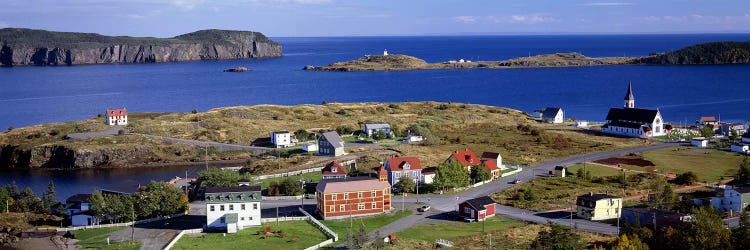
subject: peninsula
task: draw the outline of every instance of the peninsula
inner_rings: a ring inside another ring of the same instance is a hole
[[[203,60],[237,59],[252,58],[278,57],[282,56],[282,49],[280,44],[271,40],[259,32],[223,30],[202,30],[169,38],[136,37],[118,36],[107,36],[91,33],[57,32],[41,30],[14,28],[0,29],[0,66],[20,66],[24,65],[43,66],[98,64],[117,64],[171,62]]]
[[[750,42],[716,42],[695,45],[667,53],[656,53],[642,57],[589,57],[576,52],[547,54],[496,61],[479,61],[451,60],[444,62],[428,63],[421,59],[412,56],[387,54],[379,55],[368,55],[351,61],[334,63],[326,66],[305,66],[304,70],[331,71],[377,71],[400,70],[437,69],[518,68],[591,66],[642,64],[661,65],[708,64],[745,64],[750,63]]]

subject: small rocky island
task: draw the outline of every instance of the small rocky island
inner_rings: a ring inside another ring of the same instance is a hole
[[[225,69],[224,72],[245,72],[249,71],[249,68],[240,66],[240,67],[231,68],[229,69]]]
[[[304,70],[333,71],[377,71],[400,70],[431,69],[466,69],[489,68],[522,68],[555,67],[598,66],[611,65],[676,65],[699,64],[750,64],[750,42],[715,42],[695,45],[667,53],[656,53],[642,57],[589,57],[576,52],[547,54],[525,57],[521,57],[499,61],[479,61],[475,62],[464,60],[450,60],[446,62],[428,63],[421,59],[406,55],[388,55],[386,51],[383,55],[369,55],[352,61],[335,63],[325,66],[305,66]]]
[[[422,59],[406,55],[368,55],[352,61],[335,63],[327,66],[305,66],[304,70],[335,71],[377,71],[400,70],[433,69],[465,69],[488,68],[512,68],[535,67],[550,67],[583,66],[614,65],[632,63],[635,58],[625,57],[590,58],[579,53],[573,52],[571,53],[560,53],[539,55],[530,57],[524,57],[501,61],[483,61],[451,60],[446,62],[432,63],[428,63]]]

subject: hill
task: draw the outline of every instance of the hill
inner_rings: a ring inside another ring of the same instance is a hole
[[[281,46],[261,33],[248,31],[214,30],[203,30],[181,35],[171,38],[136,37],[120,36],[108,36],[92,33],[58,32],[40,30],[13,28],[0,29],[0,42],[3,46],[0,50],[0,66],[35,65],[39,66],[50,65],[69,65],[119,63],[145,63],[199,60],[274,57],[282,56]]]
[[[750,63],[750,42],[715,42],[711,43],[705,43],[691,46],[674,51],[665,53],[653,54],[647,57],[641,58],[636,62],[646,64],[671,64],[684,65],[707,64],[746,64]]]

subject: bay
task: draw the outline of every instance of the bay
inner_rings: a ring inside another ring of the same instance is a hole
[[[703,42],[724,41],[750,41],[750,34],[699,34],[655,35],[567,35],[356,37],[273,38],[283,45],[284,54],[282,58],[125,65],[97,65],[62,67],[24,67],[0,68],[0,130],[43,123],[70,121],[93,117],[107,109],[125,107],[132,112],[209,110],[217,107],[262,104],[319,104],[323,102],[376,102],[431,101],[460,102],[508,107],[530,112],[550,106],[563,107],[567,117],[602,122],[609,108],[622,106],[627,83],[632,81],[637,107],[660,109],[665,120],[674,123],[692,123],[700,116],[709,115],[720,116],[723,121],[746,122],[750,117],[750,65],[658,66],[616,66],[516,69],[394,71],[388,72],[318,72],[301,70],[306,65],[326,65],[334,62],[351,60],[367,54],[380,54],[386,48],[390,54],[409,54],[433,63],[450,59],[485,60],[500,60],[531,55],[560,52],[579,52],[591,57],[622,56],[642,56],[651,53],[668,51]],[[44,190],[50,179],[65,187],[65,193],[89,192],[98,175],[69,172],[42,174],[27,172],[21,173],[1,173],[0,186],[15,180],[20,187],[30,186],[38,193]],[[159,170],[146,174],[141,170],[116,170],[126,173],[105,179],[110,183],[124,176],[141,183],[181,176],[179,168]],[[221,70],[244,65],[253,70],[246,73],[226,73]]]

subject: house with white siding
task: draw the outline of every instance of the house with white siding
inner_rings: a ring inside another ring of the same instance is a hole
[[[107,125],[114,126],[116,125],[119,126],[127,125],[128,121],[128,115],[127,111],[124,107],[121,109],[116,109],[106,110],[105,116],[106,118],[105,122]]]
[[[564,112],[561,108],[557,107],[547,107],[542,113],[542,121],[548,123],[552,123],[556,124],[563,123],[564,119]]]

